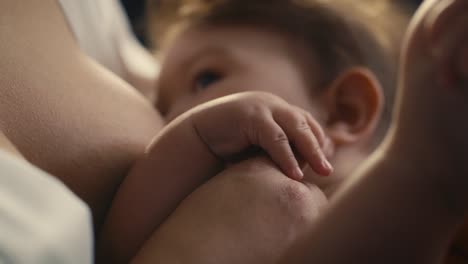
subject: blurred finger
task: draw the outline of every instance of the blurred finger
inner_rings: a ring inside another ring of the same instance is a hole
[[[442,85],[451,88],[460,87],[460,85],[466,85],[468,77],[468,31],[468,16],[464,17],[460,16],[451,19],[450,24],[445,25],[445,30],[434,45],[433,52],[439,68],[438,73],[439,74],[438,78],[442,81]],[[468,14],[468,10],[464,12]]]
[[[432,5],[432,6],[427,14],[424,22],[424,26],[426,33],[429,37],[429,39],[435,43],[439,39],[443,37],[454,18],[466,16],[468,8],[468,1],[464,0],[438,0],[433,3],[427,5]]]
[[[428,35],[431,42],[432,51],[436,58],[446,57],[448,53],[453,52],[453,48],[459,44],[461,40],[467,36],[468,32],[467,28],[468,16],[468,1],[452,0],[445,0],[439,2],[430,12],[426,21],[426,26]]]

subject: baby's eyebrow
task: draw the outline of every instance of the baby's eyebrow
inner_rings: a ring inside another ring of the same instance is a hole
[[[186,69],[190,69],[197,62],[202,59],[206,57],[210,57],[215,56],[225,58],[230,60],[233,56],[232,52],[223,47],[217,46],[207,46],[200,51],[194,54],[185,60],[182,66]]]

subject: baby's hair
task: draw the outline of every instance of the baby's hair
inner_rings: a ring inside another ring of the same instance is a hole
[[[150,36],[153,42],[161,46],[178,27],[191,26],[244,26],[257,27],[279,33],[310,50],[311,60],[316,60],[321,70],[317,75],[321,78],[314,81],[313,87],[318,87],[312,93],[320,93],[342,72],[352,67],[359,66],[368,68],[376,75],[383,87],[386,103],[381,124],[377,133],[379,139],[387,129],[391,119],[391,111],[396,85],[397,67],[402,37],[410,17],[409,9],[391,0],[234,0],[149,0]]]

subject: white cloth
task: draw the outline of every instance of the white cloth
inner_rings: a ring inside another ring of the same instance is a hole
[[[141,77],[149,79],[153,78],[159,70],[158,66],[150,55],[137,41],[131,31],[126,17],[119,3],[115,0],[59,0],[70,27],[76,38],[79,45],[83,51],[102,65],[112,71],[123,79],[131,83],[133,82],[127,78],[134,73]]]
[[[46,173],[34,167],[25,161],[19,159],[10,154],[0,150],[0,263],[4,263],[73,264],[88,264],[93,262],[92,223],[90,211],[85,204],[60,182]]]

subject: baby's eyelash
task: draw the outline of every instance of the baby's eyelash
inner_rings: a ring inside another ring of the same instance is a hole
[[[221,79],[223,78],[222,74],[217,71],[213,70],[204,70],[197,74],[194,79],[194,87],[196,91],[204,90]]]

